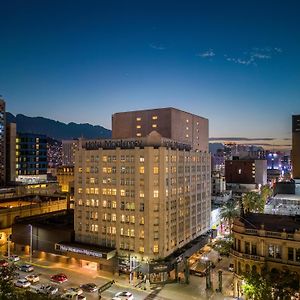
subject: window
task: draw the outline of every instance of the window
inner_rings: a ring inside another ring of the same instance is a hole
[[[142,198],[144,198],[145,194],[144,196],[144,191],[140,191],[139,196]]]
[[[139,252],[142,253],[144,253],[144,246],[140,246],[139,248]]]
[[[141,121],[141,117],[137,117],[136,120],[137,121]]]
[[[140,162],[144,162],[144,157],[142,156],[140,156]]]
[[[158,174],[159,172],[159,167],[153,167],[153,172],[154,174]]]
[[[153,251],[154,253],[158,253],[159,252],[159,248],[158,245],[154,245],[153,247]]]
[[[125,190],[123,189],[120,190],[120,195],[123,196],[125,196]]]
[[[137,133],[136,135],[137,137],[141,137],[141,133]]]
[[[251,247],[251,254],[253,255],[257,255],[257,245],[256,244],[252,244]]]
[[[288,260],[293,261],[294,259],[294,248],[290,248],[289,246],[288,251]]]
[[[157,124],[152,124],[152,128],[157,128]]]
[[[152,115],[152,120],[157,120],[158,118],[155,114],[153,117]]]
[[[238,174],[241,174],[242,172],[242,170],[240,168],[238,171]]]
[[[139,129],[141,128],[141,125],[137,125],[136,128]]]
[[[144,174],[145,171],[144,166],[140,166],[139,170],[140,174]]]
[[[245,242],[245,252],[246,254],[250,254],[250,243],[249,242]]]
[[[296,249],[296,261],[299,262],[300,262],[300,249]]]
[[[159,191],[158,190],[154,190],[153,192],[153,196],[154,198],[158,198],[159,194]]]
[[[278,245],[269,244],[268,247],[268,256],[271,257],[279,259],[281,259],[281,247]],[[300,255],[300,252],[299,253]],[[300,260],[300,257],[299,258]]]

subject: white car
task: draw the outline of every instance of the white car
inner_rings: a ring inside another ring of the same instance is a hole
[[[57,286],[52,285],[49,285],[45,286],[41,286],[40,291],[39,289],[40,293],[50,295],[55,295],[58,291],[59,290]]]
[[[39,281],[39,276],[35,274],[33,274],[25,276],[25,279],[32,283],[40,282]]]
[[[16,287],[25,288],[29,287],[31,284],[29,281],[24,278],[20,279],[18,279],[15,283],[15,285]]]
[[[15,262],[20,261],[20,257],[16,255],[11,255],[9,258],[10,261]]]
[[[116,293],[114,297],[113,296],[112,300],[133,300],[134,298],[132,293],[125,291],[124,292],[120,292]]]
[[[64,290],[66,294],[70,294],[74,293],[78,295],[80,295],[84,292],[83,291],[81,288],[77,287],[72,287],[68,288]]]
[[[82,300],[86,300],[86,297],[83,295],[79,295],[76,293],[66,293],[61,296],[62,299],[70,299],[74,300],[72,299]]]

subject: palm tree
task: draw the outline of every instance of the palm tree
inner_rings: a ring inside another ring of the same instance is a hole
[[[249,192],[245,194],[244,194],[242,198],[242,201],[245,213],[246,212],[262,212],[264,211],[265,201],[257,192]]]
[[[232,229],[232,225],[235,218],[239,216],[239,213],[238,208],[235,202],[231,200],[227,202],[221,207],[220,214],[220,219],[228,223],[230,232],[231,235]]]

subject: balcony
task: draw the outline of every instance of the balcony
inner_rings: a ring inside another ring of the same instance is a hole
[[[232,250],[231,248],[230,253],[233,255],[237,257],[251,260],[259,261],[263,262],[265,261],[265,257],[261,256],[248,254],[239,252],[233,249]]]

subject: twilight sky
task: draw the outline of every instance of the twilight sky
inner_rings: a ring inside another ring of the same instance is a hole
[[[290,144],[291,126],[291,114],[300,114],[300,0],[244,1],[173,1],[88,0],[84,1],[46,0],[0,1],[0,92],[7,101],[7,110],[15,114],[22,113],[31,116],[43,116],[66,122],[70,121],[103,125],[110,129],[111,114],[120,111],[172,106],[209,118],[210,122],[210,136],[215,138],[232,137],[247,138],[248,144],[260,137],[260,143],[273,144]]]

